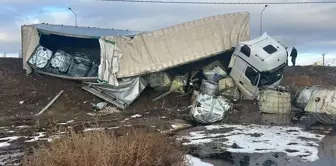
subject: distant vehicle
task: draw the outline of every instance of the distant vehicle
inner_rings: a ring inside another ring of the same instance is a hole
[[[242,98],[247,99],[253,99],[257,97],[259,93],[259,88],[263,86],[274,86],[279,85],[283,77],[283,73],[284,69],[287,65],[287,59],[288,53],[285,47],[280,43],[271,37],[265,32],[263,35],[253,40],[248,41],[244,42],[240,42],[235,48],[229,65],[230,71],[230,75],[234,80],[242,95]]]

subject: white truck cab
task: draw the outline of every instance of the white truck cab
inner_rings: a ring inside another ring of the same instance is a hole
[[[286,65],[287,67],[287,59],[288,53],[285,47],[281,44],[269,36],[268,36],[266,32],[263,35],[256,39],[240,43],[236,46],[229,65],[229,68],[231,68],[230,75],[234,80],[242,95],[242,98],[247,99],[254,99],[258,96],[259,92],[259,88],[263,86],[274,86],[279,85],[283,77],[283,70]]]

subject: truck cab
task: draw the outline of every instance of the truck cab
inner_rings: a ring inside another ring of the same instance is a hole
[[[287,64],[287,58],[288,54],[286,49],[283,45],[272,38],[265,32],[263,35],[253,40],[238,43],[233,53],[229,66],[231,68],[230,75],[234,80],[242,95],[242,98],[247,99],[254,99],[258,96],[259,92],[259,88],[263,86],[274,86],[279,85],[283,77],[283,71]]]

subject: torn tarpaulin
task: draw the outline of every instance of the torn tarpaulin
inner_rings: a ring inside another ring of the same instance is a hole
[[[85,90],[99,97],[112,104],[113,104],[122,109],[124,109],[136,99],[145,88],[147,86],[147,82],[143,79],[140,77],[136,77],[132,78],[123,79],[119,82],[119,86],[113,86],[108,84],[100,83],[87,83],[90,85],[82,87]]]

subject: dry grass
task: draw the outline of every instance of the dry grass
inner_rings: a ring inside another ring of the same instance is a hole
[[[323,85],[323,82],[319,79],[312,77],[311,77],[307,75],[302,75],[300,76],[296,75],[294,76],[289,76],[285,77],[285,82],[287,83],[286,85],[290,86],[291,90],[294,92],[298,90],[299,88],[307,86],[319,85]]]
[[[150,133],[140,130],[133,130],[124,136],[116,137],[103,131],[99,132],[73,133],[58,140],[56,140],[47,147],[42,147],[34,151],[31,155],[25,156],[23,163],[24,166],[169,166],[173,165],[180,166],[184,166],[188,165],[185,159],[185,154],[177,147],[170,143],[171,141],[166,137],[159,134]]]

